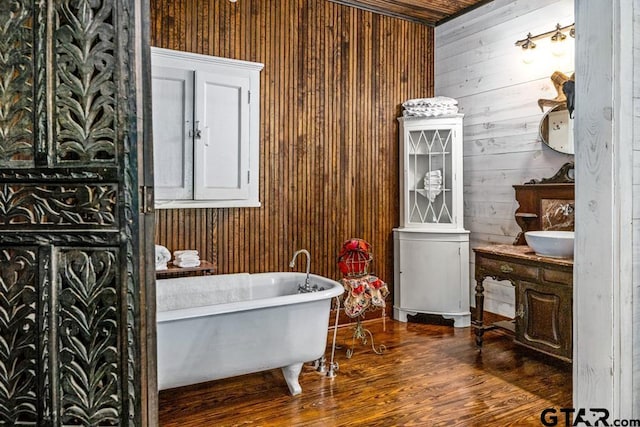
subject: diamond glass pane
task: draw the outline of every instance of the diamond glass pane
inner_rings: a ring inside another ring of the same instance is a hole
[[[451,129],[432,129],[432,130],[409,131],[408,170],[409,198],[408,215],[410,223],[423,224],[427,223],[440,224],[438,223],[449,224],[453,222],[452,213],[452,159],[451,155],[452,133]]]

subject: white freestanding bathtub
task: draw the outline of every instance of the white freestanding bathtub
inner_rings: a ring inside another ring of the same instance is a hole
[[[292,396],[301,393],[298,376],[304,363],[318,359],[324,354],[328,329],[331,298],[343,293],[343,285],[330,279],[311,274],[309,283],[325,289],[308,293],[298,293],[298,285],[305,282],[306,273],[264,273],[254,274],[242,273],[157,280],[157,364],[159,389],[166,389],[265,370],[281,368]]]

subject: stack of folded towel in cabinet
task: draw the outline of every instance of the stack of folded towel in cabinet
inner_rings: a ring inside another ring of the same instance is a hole
[[[424,179],[424,187],[427,192],[427,196],[430,201],[434,202],[436,197],[441,193],[442,189],[442,173],[440,169],[429,172],[426,173]]]
[[[200,260],[198,250],[180,250],[173,253],[174,257],[173,265],[182,268],[197,267],[201,264]]]

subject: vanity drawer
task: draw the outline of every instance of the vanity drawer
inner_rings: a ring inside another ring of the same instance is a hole
[[[543,280],[549,282],[564,284],[572,286],[573,282],[573,276],[572,272],[561,271],[549,269],[544,268],[542,271]]]
[[[538,268],[534,266],[523,265],[503,260],[498,260],[482,257],[476,260],[477,266],[481,267],[486,271],[501,277],[515,277],[524,279],[535,280],[538,278]]]

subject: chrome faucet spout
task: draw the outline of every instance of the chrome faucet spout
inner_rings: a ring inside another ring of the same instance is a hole
[[[289,264],[290,268],[294,267],[297,256],[302,253],[306,255],[306,277],[304,286],[303,291],[307,292],[311,291],[309,283],[310,267],[310,252],[305,249],[300,249],[295,252]]]

